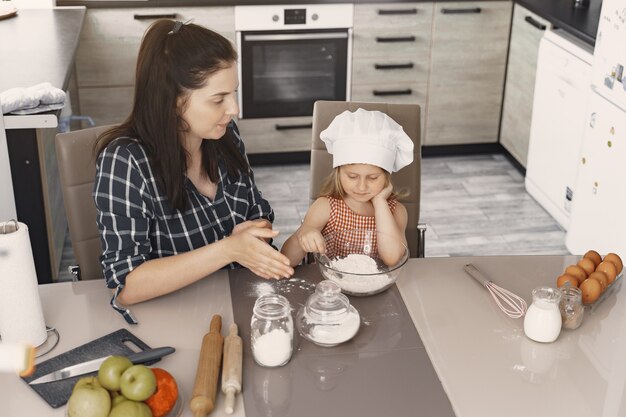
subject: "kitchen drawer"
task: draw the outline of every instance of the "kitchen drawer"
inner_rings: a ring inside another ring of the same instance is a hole
[[[382,3],[378,4],[355,4],[354,27],[354,31],[363,32],[377,32],[381,30],[392,30],[417,32],[430,31],[430,27],[432,23],[432,19],[433,3]]]
[[[352,84],[378,84],[390,80],[396,83],[428,82],[428,63],[414,56],[413,58],[397,59],[386,58],[382,59],[378,58],[357,58],[353,60]]]
[[[91,116],[98,126],[117,123],[120,123],[128,117],[132,108],[134,89],[131,85],[124,87],[115,87],[79,88],[81,114],[87,116]]]
[[[146,30],[153,22],[162,17],[178,20],[185,22],[189,21],[207,27],[228,37],[232,40],[235,40],[234,19],[234,7],[161,7],[157,8],[104,8],[88,9],[83,30],[81,34],[81,39],[90,39],[106,41],[112,38],[141,38]],[[144,18],[135,18],[136,15]],[[168,16],[175,15],[175,17]]]
[[[395,82],[382,84],[378,83],[374,84],[353,84],[351,100],[354,101],[400,103],[416,103],[423,106],[426,100],[427,86],[427,82],[417,83],[397,83]],[[383,93],[389,93],[394,91],[403,92],[411,92],[408,94],[380,94]],[[376,91],[379,95],[375,94]]]
[[[423,57],[424,62],[428,61],[430,45],[430,33],[424,34],[415,32],[389,29],[378,33],[368,32],[364,33],[353,31],[353,58],[367,58],[392,59],[397,59]]]
[[[312,117],[309,116],[305,117],[272,118],[256,119],[244,119],[237,122],[242,137],[246,146],[247,154],[264,153],[292,152],[299,151],[310,151],[311,147],[311,142],[312,128],[306,128],[279,130],[275,127],[278,125],[283,126],[310,125],[312,122]]]
[[[160,15],[176,14],[176,19],[184,21],[191,20],[195,23],[208,27],[224,35],[234,42],[235,38],[234,23],[234,7],[201,7],[188,8],[92,9],[88,10],[76,57],[79,87],[116,86],[134,85],[134,79],[137,55],[144,32]],[[135,20],[134,15],[155,16],[155,18]]]

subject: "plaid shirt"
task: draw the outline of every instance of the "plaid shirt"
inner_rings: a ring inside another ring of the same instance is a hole
[[[118,288],[112,304],[116,309],[121,310],[115,303],[115,299],[125,284],[126,276],[135,268],[147,260],[179,254],[210,244],[230,235],[234,226],[247,220],[263,218],[273,221],[274,215],[272,209],[256,187],[252,173],[233,179],[229,178],[224,160],[219,161],[219,178],[216,195],[213,201],[199,192],[190,180],[186,179],[184,184],[190,204],[184,213],[172,208],[166,196],[159,187],[143,147],[135,138],[127,142],[110,144],[99,156],[96,167],[96,177],[93,192],[97,213],[97,220],[103,251],[101,258],[106,283],[109,288]],[[240,150],[245,156],[245,146],[233,121],[229,128],[233,130]],[[235,268],[236,264],[230,264],[229,268]]]
[[[356,213],[347,205],[343,199],[339,199],[329,196],[330,213],[328,222],[320,233],[327,239],[329,234],[334,233],[333,239],[328,239],[327,244],[328,257],[345,256],[351,253],[358,253],[366,243],[370,245],[372,253],[377,253],[377,243],[376,234],[369,234],[365,231],[375,231],[376,227],[375,216],[364,216]],[[394,213],[398,202],[396,199],[390,199],[386,201],[392,213]],[[353,229],[358,229],[364,231],[359,233],[349,233]]]

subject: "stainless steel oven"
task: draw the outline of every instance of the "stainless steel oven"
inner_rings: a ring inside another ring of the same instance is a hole
[[[299,5],[235,6],[235,22],[239,55],[239,76],[240,80],[239,99],[241,119],[310,116],[315,100],[349,100],[350,94],[353,4],[328,4],[324,5]]]

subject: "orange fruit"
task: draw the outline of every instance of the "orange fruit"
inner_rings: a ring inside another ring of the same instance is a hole
[[[577,278],[571,275],[567,274],[561,274],[557,279],[557,287],[560,287],[559,288],[563,286],[568,282],[570,283],[570,286],[574,287],[578,287],[578,282]]]
[[[614,281],[617,275],[617,268],[613,262],[608,261],[604,261],[600,263],[596,269],[596,271],[600,271],[605,273],[607,276],[610,285],[613,281]]]
[[[600,295],[602,291],[600,282],[594,279],[587,279],[581,283],[579,288],[581,289],[582,293],[582,300],[584,304],[588,304],[592,303],[597,300]]]
[[[590,251],[587,251],[583,257],[583,258],[587,258],[591,259],[594,263],[594,268],[597,267],[602,260],[601,256],[597,251],[593,250],[588,250]]]
[[[571,265],[566,268],[564,273],[567,274],[571,275],[577,278],[579,285],[587,278],[587,274],[584,269],[577,265]]]
[[[595,271],[596,265],[595,265],[593,260],[589,258],[583,258],[576,264],[579,266],[584,270],[587,276],[593,272]]]
[[[599,281],[601,283],[602,287],[602,291],[603,291],[607,288],[608,284],[608,279],[607,274],[601,271],[595,271],[589,275],[588,279],[595,279]]]
[[[623,263],[619,255],[618,255],[614,253],[609,253],[604,257],[604,261],[609,261],[614,263],[617,269],[617,274],[620,274],[623,269]]]

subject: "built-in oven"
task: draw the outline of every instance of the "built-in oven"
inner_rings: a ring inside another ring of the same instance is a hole
[[[353,4],[325,4],[321,5],[293,5],[235,6],[235,22],[239,55],[239,102],[241,119],[311,116],[315,100],[346,100],[350,99]]]

